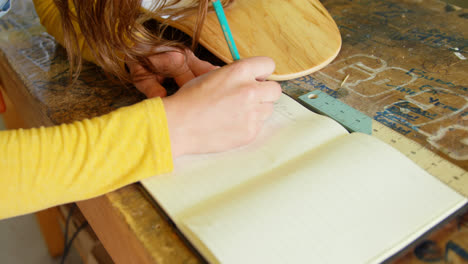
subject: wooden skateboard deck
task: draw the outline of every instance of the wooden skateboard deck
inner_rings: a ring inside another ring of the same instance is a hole
[[[276,70],[269,80],[289,80],[310,74],[322,68],[331,62],[337,55],[341,47],[341,36],[336,24],[328,12],[318,0],[236,0],[229,7],[225,8],[225,13],[241,58],[256,56],[267,56],[273,58],[276,63]],[[219,23],[216,16],[215,12],[209,12],[201,34],[200,43],[211,52],[226,63],[231,63],[233,60]],[[196,22],[196,15],[171,22],[172,26],[192,36],[194,26]]]

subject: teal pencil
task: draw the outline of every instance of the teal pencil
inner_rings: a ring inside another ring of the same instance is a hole
[[[240,60],[240,56],[237,49],[226,17],[220,0],[211,0],[221,27],[225,38],[231,53],[232,57],[234,61],[239,60]]]

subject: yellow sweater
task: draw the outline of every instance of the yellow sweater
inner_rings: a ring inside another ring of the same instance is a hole
[[[53,0],[33,0],[34,5],[37,13],[40,19],[41,24],[45,27],[48,33],[54,37],[56,41],[63,45],[64,43],[64,37],[63,30],[61,24],[61,19],[60,14],[57,8],[53,2]],[[83,58],[92,62],[96,62],[86,42],[84,37],[81,33],[80,29],[77,23],[73,22],[77,34],[78,42],[79,46],[82,53]]]
[[[153,175],[170,172],[173,168],[168,128],[163,104],[160,98],[146,100],[133,106],[125,107],[104,116],[60,126],[25,130],[0,131],[0,219],[28,213],[65,203],[92,198]],[[41,20],[51,33],[60,41],[57,10],[54,11],[52,0],[35,0],[36,8]]]

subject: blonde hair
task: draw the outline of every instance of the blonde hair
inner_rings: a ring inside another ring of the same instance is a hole
[[[168,23],[159,23],[156,32],[146,28],[144,24],[156,17],[169,19],[196,14],[197,20],[192,38],[192,50],[196,47],[209,6],[210,0],[153,0],[152,6],[148,12],[142,10],[142,0],[54,0],[61,16],[64,35],[64,43],[70,63],[70,71],[74,82],[82,69],[82,56],[77,36],[79,34],[83,35],[96,61],[108,75],[112,76],[123,82],[132,82],[132,78],[123,66],[125,62],[138,62],[151,73],[166,74],[163,69],[157,69],[150,63],[148,56],[166,52],[168,49],[157,51],[157,47],[165,46],[184,53],[186,47],[176,40],[163,39],[162,35]],[[234,0],[223,0],[223,5],[228,5]]]

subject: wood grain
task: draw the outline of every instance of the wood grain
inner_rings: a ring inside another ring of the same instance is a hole
[[[64,248],[64,236],[59,223],[59,219],[60,213],[57,206],[49,209],[38,212],[35,214],[42,234],[47,246],[50,256],[55,257],[62,255]]]
[[[154,263],[148,252],[145,251],[143,246],[139,242],[130,232],[130,231],[123,221],[120,220],[120,215],[109,204],[109,202],[106,196],[101,196],[96,198],[79,202],[77,203],[81,211],[106,249],[110,254],[114,262],[119,263]]]
[[[466,170],[468,166],[467,159],[453,159],[443,153],[467,153],[468,149],[461,141],[468,125],[468,110],[462,100],[468,96],[466,72],[468,60],[462,60],[454,54],[455,50],[466,57],[468,33],[467,10],[454,10],[446,7],[445,3],[434,0],[428,1],[400,0],[358,1],[324,0],[322,2],[339,26],[343,39],[342,49],[336,60],[327,67],[311,75],[283,83],[284,92],[295,98],[311,90],[319,89],[358,109],[376,120],[380,117],[385,118],[385,124],[396,131],[407,131],[406,137],[416,141]],[[68,63],[64,49],[54,42],[40,25],[31,2],[27,0],[16,0],[10,13],[2,18],[0,26],[0,75],[5,86],[4,95],[9,97],[28,126],[51,125],[70,122],[107,113],[119,107],[137,102],[143,98],[138,92],[109,82],[98,68],[89,64],[85,65],[79,81],[74,86],[68,86]],[[99,200],[80,205],[90,212],[112,211],[111,218],[107,218],[109,214],[96,213],[96,221],[118,223],[111,225],[90,225],[95,229],[104,228],[100,235],[114,237],[102,239],[106,248],[123,249],[112,245],[128,238],[129,246],[124,252],[129,255],[135,254],[132,249],[139,246],[150,255],[154,263],[200,263],[193,252],[188,249],[161,214],[151,206],[152,201],[145,196],[136,183],[105,196],[105,200]],[[451,238],[443,239],[432,235],[427,239],[437,242],[443,254],[449,240],[467,251],[468,245],[456,239],[460,236],[466,237],[466,221],[458,222],[451,228],[444,228],[438,231]],[[437,262],[425,262],[411,250],[398,264],[446,263],[443,257]],[[432,145],[427,139],[438,134],[439,129],[450,131],[438,140],[439,146]],[[422,102],[430,108],[420,113],[416,105],[410,104],[406,109],[401,103]],[[425,113],[437,116],[431,125],[420,125],[421,120],[427,120]],[[443,103],[439,105],[429,105],[430,97]],[[397,103],[405,112],[390,111]],[[454,108],[460,108],[455,116],[449,111]],[[123,251],[114,258],[122,257],[126,260]],[[350,75],[345,84],[341,85],[346,75]],[[426,257],[432,257],[429,250]],[[115,251],[108,251],[113,256]]]
[[[194,264],[202,262],[184,243],[174,232],[173,228],[145,197],[143,193],[139,192],[136,183],[108,194],[93,199],[82,201],[77,203],[81,211],[112,258],[115,263],[179,263]]]
[[[273,58],[276,64],[276,69],[274,73],[269,79],[274,80],[288,80],[304,76],[319,70],[327,65],[337,56],[341,46],[341,38],[340,33],[334,21],[328,12],[318,0],[292,0],[288,1],[278,0],[274,1],[268,0],[235,0],[233,4],[226,8],[225,13],[241,58],[257,56],[267,56]],[[227,63],[231,63],[233,60],[219,23],[214,12],[209,12],[201,34],[200,43],[218,57]],[[197,18],[193,16],[173,22],[173,26],[191,35]]]

